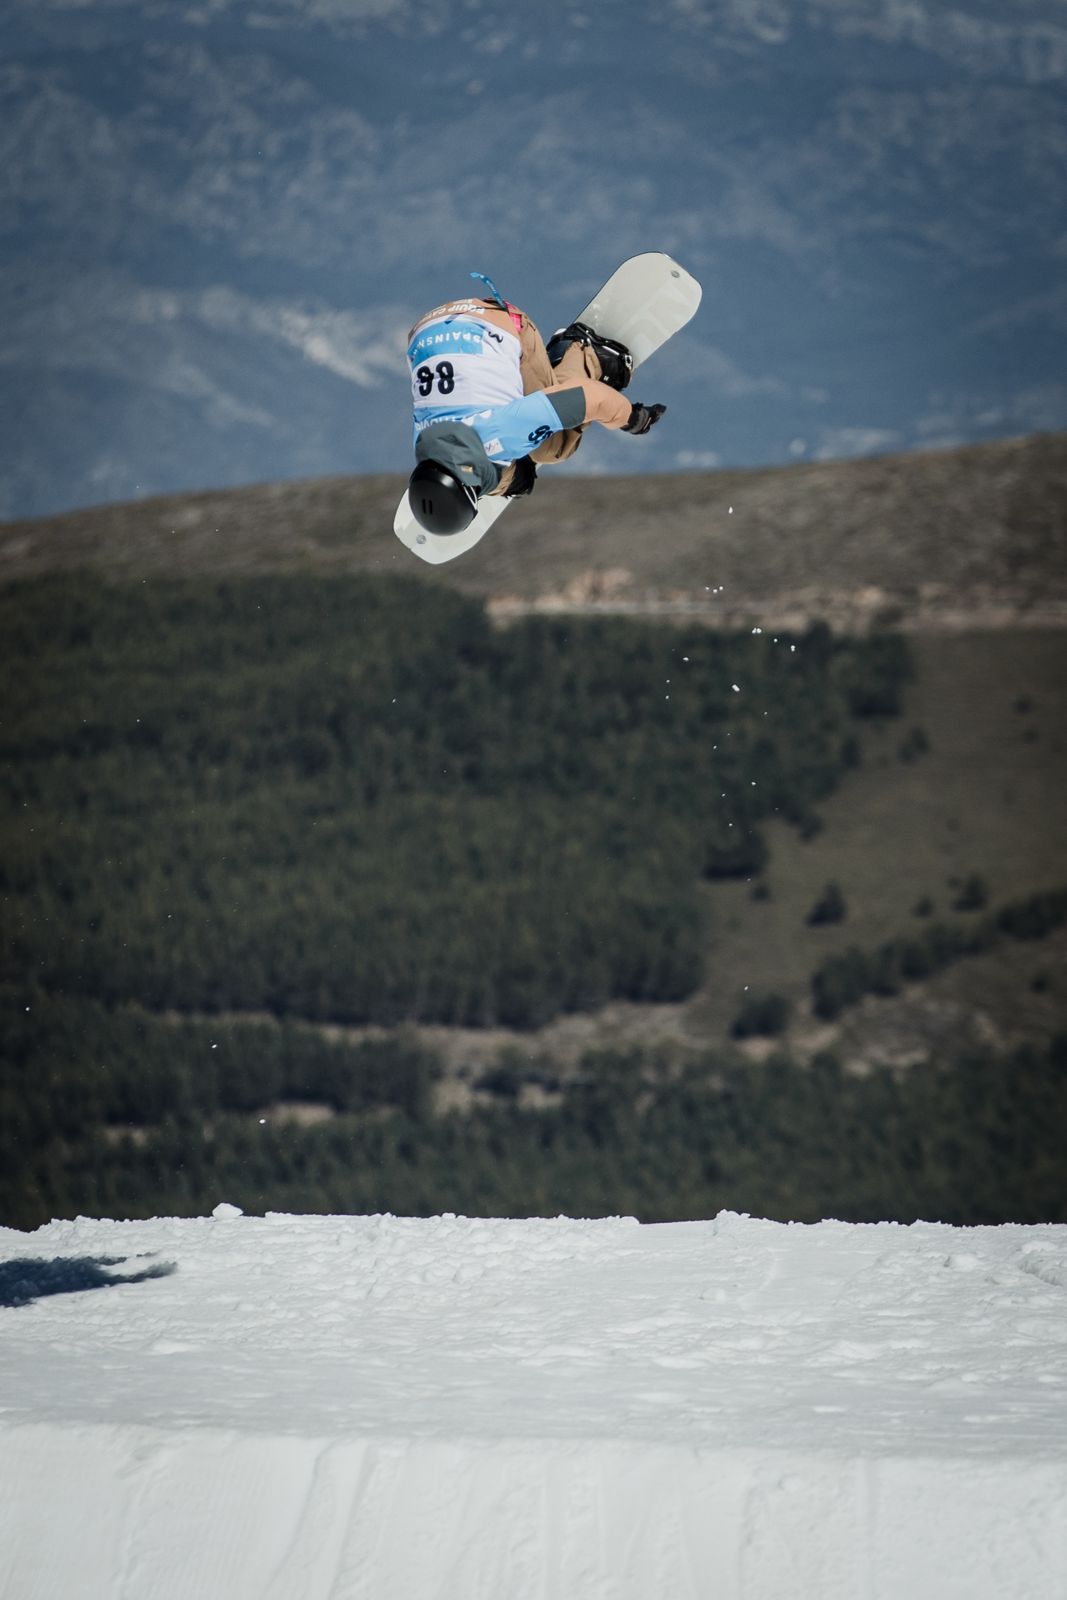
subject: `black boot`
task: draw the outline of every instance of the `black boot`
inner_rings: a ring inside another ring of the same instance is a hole
[[[546,347],[551,366],[556,367],[568,348],[575,343],[591,346],[600,361],[602,379],[619,392],[626,388],[632,375],[633,363],[627,347],[618,342],[605,338],[581,322],[575,322],[553,334]]]

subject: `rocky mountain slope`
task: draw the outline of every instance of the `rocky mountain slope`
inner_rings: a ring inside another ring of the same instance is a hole
[[[13,0],[6,10],[0,214],[0,516],[38,515],[79,505],[218,484],[401,468],[408,455],[403,338],[413,316],[486,269],[549,329],[568,319],[621,257],[649,247],[674,251],[706,286],[702,315],[649,374],[671,417],[639,451],[613,438],[590,441],[584,469],[607,473],[812,460],[962,442],[1067,426],[1067,303],[1064,286],[1067,30],[1059,0],[1026,0],[1006,12],[981,0],[802,0],[673,0],[652,16],[634,0],[562,13],[549,29],[496,0],[220,0],[180,9],[151,0]]]

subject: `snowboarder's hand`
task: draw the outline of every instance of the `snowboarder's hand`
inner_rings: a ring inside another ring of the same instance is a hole
[[[508,488],[504,492],[504,498],[510,498],[529,495],[533,490],[537,476],[536,466],[530,456],[525,456],[515,460],[512,480]]]
[[[637,435],[646,434],[665,412],[667,406],[660,404],[646,406],[638,402],[633,402],[631,414],[627,423],[623,425],[622,431]]]

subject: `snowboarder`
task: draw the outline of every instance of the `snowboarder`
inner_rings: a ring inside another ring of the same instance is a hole
[[[420,318],[408,337],[408,354],[412,377],[416,464],[407,489],[412,516],[424,530],[437,534],[458,534],[474,520],[481,495],[513,497],[533,492],[538,464],[566,460],[579,448],[584,428],[592,422],[634,434],[646,434],[667,409],[628,401],[622,393],[630,381],[633,363],[626,348],[577,321],[556,332],[546,345],[531,318],[501,297],[488,277],[471,273],[488,287],[488,296],[450,301]]]

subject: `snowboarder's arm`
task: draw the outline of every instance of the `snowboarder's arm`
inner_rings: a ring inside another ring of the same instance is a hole
[[[589,422],[599,422],[606,427],[634,433],[646,433],[667,409],[661,405],[647,407],[630,400],[601,381],[593,380],[578,380],[556,389],[548,389],[545,393],[565,428],[577,428]]]
[[[633,408],[629,400],[603,382],[591,379],[579,379],[544,391],[560,419],[562,428],[576,428],[590,422],[598,422],[611,429],[622,429],[629,421]]]

